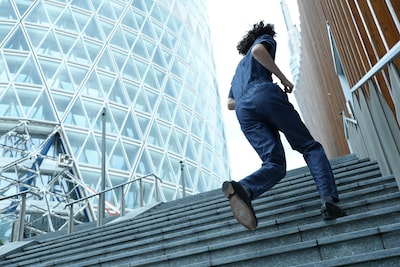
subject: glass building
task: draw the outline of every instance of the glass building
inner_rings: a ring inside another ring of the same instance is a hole
[[[4,197],[28,190],[26,228],[35,233],[48,232],[65,227],[66,213],[64,203],[101,191],[101,177],[105,176],[105,189],[129,181],[138,180],[125,187],[123,194],[127,208],[134,208],[160,201],[166,201],[214,189],[230,176],[227,152],[210,35],[206,1],[187,0],[4,0],[0,2],[0,196]],[[20,195],[0,202],[2,235],[8,237],[10,227],[21,205]],[[109,191],[106,196],[106,213],[115,214],[120,206],[121,191]],[[80,208],[82,222],[96,219],[97,198],[93,198]],[[102,155],[104,146],[106,156],[104,169]]]

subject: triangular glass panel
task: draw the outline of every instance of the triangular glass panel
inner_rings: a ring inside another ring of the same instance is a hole
[[[167,121],[171,121],[171,114],[169,110],[168,104],[167,104],[165,99],[163,96],[158,107],[157,113],[158,117],[159,117]]]
[[[112,48],[111,51],[112,54],[119,70],[121,71],[122,70],[123,66],[129,57],[127,54],[120,52],[120,50],[117,50]]]
[[[62,53],[62,51],[61,51],[53,31],[50,31],[46,38],[45,39],[37,50],[38,54],[42,54],[46,56],[61,57]]]
[[[164,31],[164,33],[162,37],[161,42],[165,47],[172,51],[174,50],[175,43],[175,39],[177,39],[168,32],[170,31]]]
[[[135,13],[134,11],[133,16],[136,22],[135,24],[138,25],[137,31],[141,29],[143,24],[145,20],[145,16],[140,13],[136,12]]]
[[[161,4],[161,6],[157,3],[156,2],[152,10],[151,15],[154,18],[161,23],[165,23],[164,22],[167,16],[168,13],[169,15],[169,11],[165,10]],[[162,9],[164,10],[161,10]]]
[[[178,18],[173,15],[172,14],[169,18],[167,25],[171,30],[173,32],[177,33],[181,32],[179,30],[180,26],[182,23]],[[170,13],[173,14],[175,13]]]
[[[74,46],[69,53],[69,55],[68,59],[72,61],[74,61],[80,64],[88,64],[89,66],[90,61],[89,57],[87,53],[86,48],[81,38],[78,38]]]
[[[176,82],[170,76],[167,80],[165,88],[165,93],[171,97],[177,99],[179,96],[177,92],[177,90],[175,86]]]
[[[153,63],[154,63],[163,68],[167,68],[167,65],[162,53],[161,54],[161,49],[156,49],[155,52],[153,59]]]
[[[146,13],[148,13],[148,12],[151,7],[151,6],[150,2],[143,0],[136,0],[133,4],[132,3],[133,7]],[[145,5],[148,3],[149,3],[149,6]],[[151,2],[152,4],[152,1]]]
[[[150,119],[146,117],[142,116],[138,114],[136,114],[136,117],[140,127],[141,128],[137,129],[141,131],[141,135],[142,135],[146,132],[148,127],[150,123]]]
[[[22,108],[24,111],[24,118],[33,105],[35,101],[40,93],[40,90],[35,90],[31,88],[27,89],[29,88],[20,87],[16,86],[15,89],[16,94],[18,97],[19,101],[15,102],[17,103],[21,103],[22,107]]]
[[[179,141],[177,137],[175,129],[173,128],[171,132],[171,134],[168,143],[168,149],[171,151],[175,152],[177,154],[182,154],[182,148],[179,143]]]
[[[114,65],[112,61],[112,59],[110,55],[109,49],[105,49],[102,56],[101,57],[98,63],[97,62],[97,67],[101,68],[107,71],[108,72],[116,72],[115,69]]]
[[[117,79],[113,86],[113,87],[108,97],[109,100],[124,105],[128,105],[127,99],[124,93],[124,88],[120,82],[119,79]]]
[[[111,4],[111,1],[103,1],[101,6],[98,10],[98,15],[101,16],[108,18],[112,20],[115,20],[116,18],[116,16],[114,12],[113,8]]]
[[[95,138],[90,134],[88,139],[84,145],[83,144],[84,149],[82,149],[82,152],[79,157],[79,162],[94,165],[100,165],[101,161],[101,154],[97,144]]]
[[[113,45],[119,47],[125,50],[128,50],[129,48],[129,47],[126,40],[125,36],[122,29],[119,27],[118,26],[115,32],[113,37],[110,42],[112,46]]]
[[[4,40],[6,36],[7,36],[14,26],[14,24],[2,23],[0,23],[0,40]]]
[[[100,79],[101,85],[105,95],[109,95],[108,94],[111,89],[114,82],[116,78],[115,77],[103,74],[102,75],[98,75],[98,76]]]
[[[79,97],[75,102],[67,116],[64,123],[76,126],[81,127],[87,128],[89,126],[84,110],[83,106]]]
[[[36,28],[28,26],[25,26],[26,31],[29,37],[30,41],[33,45],[33,46],[35,50],[39,45],[45,36],[48,32],[47,30]],[[1,34],[3,25],[0,25],[0,36],[1,38]]]
[[[187,111],[181,108],[179,108],[175,116],[175,121],[174,121],[177,126],[181,128],[186,130],[188,126],[188,118],[186,117],[190,116]]]
[[[163,123],[160,123],[159,121],[158,126],[159,132],[162,139],[165,144],[166,142],[169,137],[171,131],[171,127],[170,126]]]
[[[69,8],[67,7],[62,15],[58,19],[56,23],[55,21],[55,25],[62,29],[67,30],[74,32],[77,32],[77,27],[75,23],[75,21]]]
[[[8,73],[5,67],[1,67],[0,70],[0,80],[4,82],[7,81],[9,81]],[[6,65],[3,59],[2,54],[0,51],[0,66],[4,66]]]
[[[162,152],[158,151],[150,150],[149,148],[149,153],[152,160],[154,166],[156,170],[156,173],[159,174],[160,172],[160,167],[163,165],[161,165],[163,162],[163,158],[164,156]]]
[[[0,116],[9,117],[18,117],[23,118],[24,116],[23,112],[20,106],[19,105],[18,99],[15,92],[13,87],[10,86],[4,93],[0,94]]]
[[[135,43],[132,49],[132,51],[134,54],[146,59],[150,58],[148,53],[145,45],[142,38],[138,38]]]
[[[125,170],[125,171],[129,169],[129,164],[127,161],[127,159],[123,151],[121,142],[119,141],[117,141],[113,150],[112,154],[109,159],[108,163],[108,167],[120,170]]]
[[[150,110],[152,112],[156,105],[158,98],[159,97],[158,92],[150,91],[145,90],[145,91],[147,95],[147,99],[148,97]]]
[[[156,89],[160,88],[158,87],[160,86],[158,82],[157,77],[152,66],[149,66],[149,68],[146,74],[146,76],[144,80],[144,83],[149,87]]]
[[[94,126],[95,122],[96,122],[97,118],[103,107],[103,104],[95,101],[91,101],[85,98],[83,98],[82,103],[85,109],[87,116],[88,119],[91,126]]]
[[[157,123],[153,123],[151,130],[150,130],[148,138],[146,143],[160,147],[164,147],[164,141],[158,129],[158,125]]]
[[[74,90],[74,86],[67,68],[64,62],[59,68],[57,72],[53,78],[53,83],[52,81],[51,87],[56,89],[60,89],[73,92]]]
[[[78,25],[79,31],[80,33],[83,32],[87,24],[90,20],[90,14],[78,12],[73,12],[73,15],[77,25]],[[89,9],[86,10],[90,10],[90,7]]]
[[[76,90],[81,86],[82,82],[88,71],[88,68],[83,66],[79,66],[74,64],[68,63],[68,66],[70,73],[74,74],[70,76],[72,76],[75,90]]]
[[[61,94],[54,92],[52,93],[52,97],[58,112],[59,118],[62,118],[67,107],[71,101],[72,97],[71,95],[67,94]]]
[[[144,112],[151,113],[151,111],[145,90],[141,90],[138,95],[136,99],[135,105],[134,106],[135,110],[141,111]]]
[[[44,7],[46,8],[48,16],[49,16],[50,23],[53,24],[55,23],[57,19],[61,16],[62,12],[64,11],[65,5],[63,6],[55,5],[51,3],[46,3]]]
[[[85,10],[90,10],[90,6],[89,1],[91,0],[71,0],[71,6],[72,6],[78,7]]]
[[[123,77],[135,81],[141,81],[141,76],[140,76],[137,68],[136,65],[131,57],[128,57],[125,65],[122,72]]]
[[[51,84],[52,83],[52,79],[56,71],[60,65],[61,63],[61,61],[55,61],[46,59],[39,57],[39,63],[43,73],[47,82],[47,83]]]
[[[126,13],[122,21],[122,24],[134,30],[139,31],[140,28],[135,18],[135,16],[131,9],[129,8]]]
[[[163,56],[164,54],[164,57],[166,61],[167,66],[169,66],[172,58],[172,53],[171,53],[167,51],[163,48],[161,49]]]
[[[30,8],[31,5],[36,4],[36,2],[28,1],[14,1],[17,7],[18,11],[20,15],[20,17],[22,17],[26,11]]]
[[[84,35],[88,36],[88,37],[103,41],[102,33],[102,29],[100,25],[97,24],[95,17],[92,17],[87,25],[85,30],[84,31]]]
[[[128,160],[130,165],[130,168],[133,168],[137,160],[137,157],[140,150],[140,146],[137,144],[126,142],[122,141]]]
[[[146,71],[148,66],[148,64],[139,60],[135,60],[135,62],[134,62],[137,68],[139,75],[139,81],[141,81],[145,76]]]
[[[123,126],[122,127],[121,134],[126,137],[133,139],[139,140],[140,139],[139,136],[138,127],[131,113],[129,113],[125,122]]]
[[[199,177],[198,176],[197,188],[199,192],[206,192],[207,190],[207,184],[205,180],[203,171],[201,171]],[[210,174],[207,174],[207,177],[210,177]]]
[[[87,95],[92,97],[97,98],[103,99],[104,97],[103,90],[97,75],[97,73],[94,69],[90,75],[90,76],[86,82],[83,86],[83,88],[81,92],[83,95]]]
[[[148,174],[153,173],[151,166],[151,161],[148,156],[147,153],[147,149],[145,149],[142,154],[139,160],[139,162],[137,168],[136,173],[145,175]]]
[[[139,91],[140,90],[139,85],[126,81],[124,81],[124,85],[126,89],[126,91],[129,97],[129,99],[132,104],[135,103],[136,97]]]
[[[123,11],[127,8],[129,8],[126,4],[126,2],[123,2],[111,1],[111,4],[113,8],[116,18],[120,18],[121,15]]]
[[[47,13],[42,3],[43,2],[38,2],[29,13],[26,17],[25,20],[25,21],[30,22],[37,24],[44,25],[49,25],[50,23],[48,18]]]
[[[106,21],[103,19],[99,19],[99,22],[102,26],[105,36],[108,38],[114,27],[114,24],[109,22],[110,21]]]
[[[161,179],[164,181],[169,182],[176,184],[179,178],[179,177],[176,176],[171,166],[171,164],[169,158],[170,157],[165,157],[164,161],[163,161],[159,171],[158,170]]]
[[[15,81],[23,83],[26,83],[40,85],[42,84],[42,81],[38,72],[38,69],[31,56],[25,63],[24,65],[15,78]]]
[[[67,55],[76,41],[76,37],[72,37],[72,36],[61,33],[56,31],[55,33],[56,39],[58,39],[61,49],[62,53],[65,55]]]
[[[17,19],[17,15],[16,15],[10,0],[0,1],[0,18],[3,20],[15,20]],[[3,40],[3,38],[0,39]]]
[[[88,40],[85,40],[84,42],[86,46],[91,62],[94,62],[95,59],[98,55],[101,49],[101,46],[99,44],[92,42]]]
[[[30,50],[25,37],[20,27],[14,32],[14,33],[8,40],[8,41],[4,46],[4,48],[16,50],[21,51],[28,51]]]
[[[24,55],[5,54],[4,54],[4,57],[7,64],[8,69],[10,76],[11,79],[15,77],[13,76],[19,71],[26,59],[26,56]]]
[[[151,39],[157,39],[157,36],[154,29],[153,28],[152,23],[149,18],[148,18],[145,23],[142,29],[142,31],[143,35],[147,36]]]
[[[54,111],[52,108],[53,107],[47,94],[46,90],[43,90],[39,96],[36,100],[27,117],[37,120],[49,121],[53,121],[53,122],[57,121]]]
[[[83,150],[86,143],[86,139],[92,135],[85,135],[79,132],[71,131],[70,131],[66,129],[65,131],[66,133],[66,137],[68,138],[70,146],[71,146],[72,150],[72,154],[75,155],[76,158],[79,158],[80,154],[80,150],[81,152]]]
[[[118,132],[120,132],[122,127],[122,125],[125,119],[127,111],[122,109],[120,109],[110,106],[109,110],[113,117],[115,122],[116,127],[115,127]]]

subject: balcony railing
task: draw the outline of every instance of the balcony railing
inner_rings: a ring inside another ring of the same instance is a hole
[[[74,209],[73,211],[74,204],[77,204],[83,201],[86,201],[90,199],[95,197],[99,197],[99,200],[104,199],[104,194],[110,191],[120,189],[120,202],[119,215],[124,217],[125,213],[125,207],[124,190],[125,186],[134,182],[139,182],[140,205],[141,207],[144,205],[143,196],[143,179],[152,177],[154,179],[155,187],[156,201],[160,203],[160,198],[159,185],[160,181],[162,184],[162,179],[153,174],[150,174],[143,176],[107,189],[86,197],[65,204],[64,208],[68,208],[69,210],[68,214],[69,218],[68,227],[68,233],[72,233],[74,225]],[[98,205],[98,210],[97,227],[103,224],[103,213],[100,207],[105,205]]]

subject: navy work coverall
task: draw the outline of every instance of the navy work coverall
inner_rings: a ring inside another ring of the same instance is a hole
[[[258,154],[262,161],[262,167],[239,182],[252,192],[251,200],[253,200],[277,184],[286,174],[286,160],[283,146],[280,139],[279,131],[285,135],[292,148],[302,154],[310,170],[321,198],[330,198],[335,202],[339,201],[338,194],[331,167],[321,144],[314,140],[295,109],[289,101],[287,95],[277,84],[272,82],[272,74],[253,57],[250,48],[248,52],[239,63],[232,81],[229,97],[234,99],[236,104],[235,111],[242,130],[247,139]],[[276,43],[272,36],[265,34],[256,39],[253,45],[261,43],[266,47],[273,59],[275,59]]]

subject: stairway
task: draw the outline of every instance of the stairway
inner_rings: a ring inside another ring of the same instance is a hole
[[[393,176],[382,176],[376,162],[350,155],[331,160],[341,200],[340,206],[349,214],[334,221],[325,222],[321,219],[319,198],[313,181],[307,167],[289,171],[284,179],[274,188],[253,202],[259,223],[256,230],[250,231],[238,224],[233,217],[227,200],[219,189],[178,200],[159,204],[132,218],[128,215],[124,218],[114,220],[100,227],[89,227],[78,229],[72,234],[48,234],[27,241],[13,249],[8,248],[7,252],[0,247],[0,266],[117,266],[121,267],[136,266],[280,266],[374,266],[400,266],[400,192]]]

